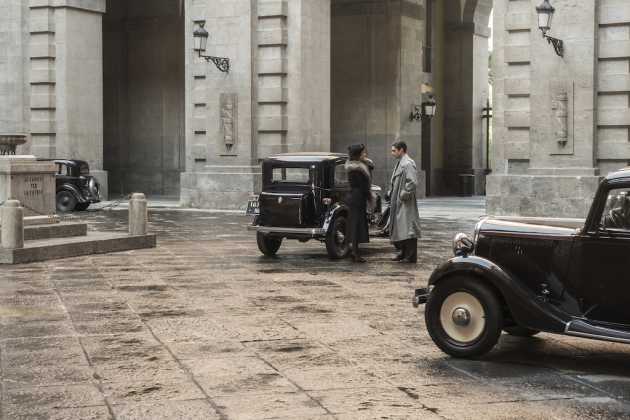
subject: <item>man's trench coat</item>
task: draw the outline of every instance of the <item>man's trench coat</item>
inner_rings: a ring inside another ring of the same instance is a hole
[[[400,159],[392,176],[390,190],[390,212],[389,229],[392,242],[398,242],[409,239],[421,237],[421,232],[420,221],[416,195],[417,177],[417,171],[415,162],[407,155],[403,155]]]

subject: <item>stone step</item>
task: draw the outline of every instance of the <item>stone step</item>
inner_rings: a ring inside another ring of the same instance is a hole
[[[124,233],[90,233],[86,236],[81,236],[27,241],[22,249],[9,250],[0,248],[0,264],[18,264],[89,255],[126,251],[135,249],[152,248],[156,247],[156,235],[152,234],[140,236],[130,236]]]
[[[60,238],[83,236],[87,236],[87,223],[73,222],[60,222],[62,223],[48,224],[32,225],[24,227],[24,240],[27,241]]]

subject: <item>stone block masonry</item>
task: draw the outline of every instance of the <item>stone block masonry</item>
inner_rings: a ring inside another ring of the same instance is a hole
[[[630,90],[624,83],[629,72],[628,57],[618,43],[630,38],[630,18],[617,0],[576,2],[567,0],[553,2],[556,10],[550,35],[565,40],[565,57],[559,57],[542,37],[537,25],[534,2],[527,0],[498,0],[494,8],[494,70],[493,173],[487,180],[487,210],[488,214],[582,218],[586,216],[602,175],[625,166],[630,158],[628,136],[630,124],[625,118]],[[619,57],[609,56],[613,49]]]

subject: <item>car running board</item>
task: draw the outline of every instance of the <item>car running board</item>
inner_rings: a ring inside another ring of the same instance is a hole
[[[616,342],[630,344],[630,332],[622,330],[608,328],[592,324],[583,320],[575,320],[568,323],[565,330],[565,334],[573,336],[595,339],[600,340]]]

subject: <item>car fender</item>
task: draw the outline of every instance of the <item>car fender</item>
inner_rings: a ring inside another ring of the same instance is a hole
[[[61,187],[57,189],[57,193],[58,193],[62,191],[68,191],[72,193],[75,197],[79,203],[83,203],[87,201],[76,186],[72,184],[66,183],[61,186]]]
[[[454,275],[471,275],[482,281],[489,283],[501,293],[515,322],[521,326],[537,330],[561,333],[565,331],[566,326],[572,317],[541,297],[536,295],[508,272],[488,259],[476,256],[458,256],[439,266],[432,274],[429,280],[429,286],[435,286],[445,279]]]
[[[342,204],[335,204],[327,213],[322,227],[327,233],[332,225],[333,219],[338,215],[344,213],[348,213],[349,210],[347,206]]]

